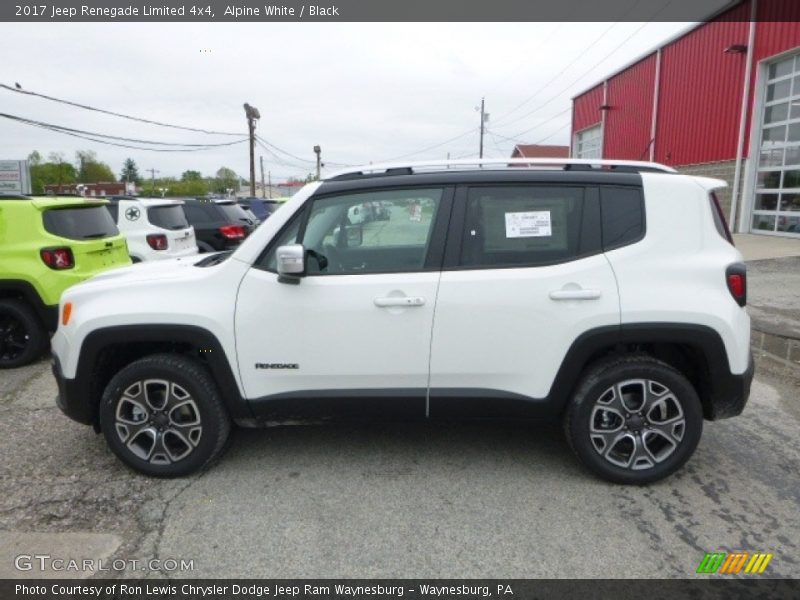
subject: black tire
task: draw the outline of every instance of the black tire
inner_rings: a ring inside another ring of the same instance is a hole
[[[568,442],[582,463],[595,474],[608,481],[625,484],[646,484],[665,478],[683,466],[696,449],[702,433],[703,417],[701,403],[693,386],[681,373],[665,363],[645,355],[633,355],[603,361],[591,367],[581,378],[564,418],[564,427]]]
[[[16,368],[33,362],[42,356],[48,344],[48,334],[31,307],[22,301],[14,299],[1,299],[0,304],[0,369]]]
[[[176,477],[193,473],[201,469],[221,454],[230,433],[231,423],[215,382],[202,364],[184,356],[173,354],[157,354],[140,359],[126,366],[111,379],[104,392],[99,409],[99,420],[105,438],[112,451],[129,467],[144,474],[159,477]],[[163,391],[164,409],[159,408]],[[176,423],[178,417],[189,420]]]

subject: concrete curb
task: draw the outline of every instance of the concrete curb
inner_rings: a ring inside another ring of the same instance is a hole
[[[796,369],[800,372],[800,340],[755,330],[751,332],[751,346],[754,351],[763,354],[765,354],[789,367]]]

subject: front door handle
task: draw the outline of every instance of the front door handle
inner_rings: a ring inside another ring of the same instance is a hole
[[[591,300],[600,298],[601,294],[601,290],[589,289],[579,289],[565,290],[557,290],[549,292],[549,297],[554,300]]]
[[[375,306],[380,307],[417,307],[425,305],[425,298],[421,297],[411,297],[403,296],[401,297],[391,297],[375,298],[374,301]]]

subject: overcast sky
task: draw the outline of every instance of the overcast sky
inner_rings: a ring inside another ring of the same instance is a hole
[[[322,146],[324,162],[347,164],[377,161],[408,155],[407,159],[477,156],[480,97],[485,96],[489,118],[485,147],[486,156],[508,157],[517,138],[528,143],[569,144],[570,98],[685,27],[688,23],[348,24],[291,23],[287,24],[16,24],[2,23],[0,39],[1,83],[113,111],[191,127],[247,133],[242,103],[249,102],[261,111],[257,133],[271,143],[310,162],[304,163],[279,153],[276,158],[257,146],[275,180],[311,172],[314,144]],[[164,176],[177,176],[189,168],[210,175],[224,165],[247,177],[248,156],[246,143],[192,153],[160,153],[107,146],[0,119],[0,159],[25,158],[34,149],[45,155],[57,150],[73,161],[77,149],[91,149],[118,174],[125,158],[132,157],[141,171],[154,167]],[[0,89],[0,112],[94,132],[149,140],[186,143],[224,143],[237,138],[201,134],[132,122]],[[465,133],[463,137],[429,150],[425,149]]]

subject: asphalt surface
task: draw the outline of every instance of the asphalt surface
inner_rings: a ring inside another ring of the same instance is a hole
[[[742,550],[774,553],[767,574],[773,577],[800,577],[800,502],[798,424],[800,417],[800,386],[784,368],[759,358],[751,400],[742,417],[707,424],[699,448],[687,467],[667,480],[647,487],[625,487],[604,483],[583,470],[566,445],[558,427],[541,424],[499,423],[383,423],[284,427],[265,430],[238,430],[222,459],[200,475],[177,480],[152,480],[129,471],[108,451],[102,437],[63,416],[52,402],[56,392],[47,361],[0,375],[0,576],[43,576],[38,567],[20,572],[12,567],[15,555],[45,552],[66,558],[193,560],[193,571],[160,573],[175,577],[644,577],[692,577],[705,552]],[[98,575],[144,577],[161,576],[138,565]],[[59,575],[98,576],[92,571]]]
[[[793,256],[751,261],[747,262],[748,280],[748,312],[751,317],[754,329],[770,334],[800,340],[800,256]]]

